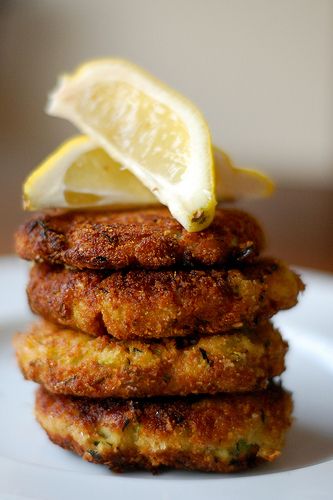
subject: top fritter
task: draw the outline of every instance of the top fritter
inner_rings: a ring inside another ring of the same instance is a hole
[[[111,269],[134,268],[156,269],[173,266],[213,266],[232,263],[253,261],[263,248],[264,238],[262,230],[255,219],[246,213],[236,209],[218,209],[213,222],[206,230],[190,234],[172,217],[166,208],[120,212],[107,210],[95,212],[49,212],[36,215],[21,226],[16,234],[16,251],[24,259],[67,265],[79,269]]]

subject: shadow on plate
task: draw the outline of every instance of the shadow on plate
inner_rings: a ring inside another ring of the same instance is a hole
[[[333,458],[333,435],[326,432],[321,432],[319,428],[314,429],[295,422],[288,436],[286,446],[279,461],[274,466],[273,464],[266,467],[271,472],[277,472],[296,469],[322,463]]]

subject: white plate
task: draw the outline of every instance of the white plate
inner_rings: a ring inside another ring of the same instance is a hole
[[[90,464],[50,443],[35,421],[33,415],[33,396],[35,384],[24,381],[16,366],[11,341],[12,333],[25,326],[31,317],[27,307],[24,290],[27,279],[27,265],[13,257],[0,259],[0,317],[1,321],[0,354],[0,499],[70,500],[113,499],[159,500],[192,499],[280,500],[311,499],[333,499],[333,336],[332,332],[333,314],[333,275],[304,270],[302,276],[307,285],[307,290],[296,309],[278,314],[274,320],[290,343],[290,352],[287,359],[288,369],[283,378],[284,385],[293,392],[295,404],[295,422],[289,434],[284,453],[276,463],[263,466],[247,473],[229,475],[180,472],[166,472],[156,476],[143,472],[115,474],[100,466]]]

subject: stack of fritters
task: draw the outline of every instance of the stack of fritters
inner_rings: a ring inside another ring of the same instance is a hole
[[[30,308],[44,319],[26,333],[17,335],[15,341],[18,362],[25,377],[41,384],[36,401],[36,416],[52,441],[81,455],[87,460],[106,464],[115,470],[137,467],[153,469],[163,466],[212,471],[232,471],[242,469],[259,461],[272,460],[279,455],[291,417],[291,396],[270,380],[283,372],[287,345],[269,320],[276,312],[293,306],[303,285],[298,276],[276,259],[258,258],[263,246],[263,231],[251,216],[239,210],[218,209],[212,226],[199,233],[189,233],[174,220],[165,208],[125,212],[52,212],[36,215],[20,228],[16,236],[17,251],[21,257],[34,261],[28,287]]]

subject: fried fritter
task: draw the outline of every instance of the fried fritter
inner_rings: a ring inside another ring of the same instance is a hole
[[[274,386],[269,389],[255,393],[220,395],[215,396],[126,400],[106,399],[98,400],[55,395],[50,394],[43,388],[38,389],[36,401],[36,417],[53,442],[82,456],[85,460],[106,465],[117,472],[131,468],[144,468],[153,470],[163,466],[179,469],[190,469],[206,471],[227,472],[242,470],[258,462],[275,460],[280,454],[286,431],[290,425],[292,405],[291,395],[279,388]]]
[[[173,338],[154,340],[115,340],[108,336],[92,337],[83,333],[58,327],[50,323],[44,322],[33,325],[27,333],[17,335],[14,340],[18,362],[25,377],[43,385],[52,393],[100,398],[111,397],[124,398],[169,395],[187,395],[193,393],[241,392],[262,389],[267,386],[268,379],[281,374],[285,367],[284,362],[287,345],[270,323],[262,324],[254,331],[248,331],[205,337]]]
[[[298,292],[304,288],[299,277],[282,263],[273,259],[261,259],[257,263],[230,270],[182,270],[110,272],[78,271],[57,267],[44,263],[35,265],[32,269],[27,292],[31,308],[34,312],[55,323],[77,329],[92,335],[102,335],[107,333],[119,339],[127,339],[139,337],[154,338],[184,336],[194,334],[204,335],[221,333],[233,329],[238,329],[244,326],[253,328],[259,320],[269,318],[279,310],[290,308],[296,304]]]
[[[235,209],[218,209],[213,223],[205,231],[189,233],[172,217],[166,208],[121,212],[109,211],[97,212],[54,212],[38,214],[21,226],[16,235],[16,251],[23,259],[63,264],[80,269],[117,269],[133,267],[141,267],[147,269],[155,269],[177,265],[192,266],[201,265],[210,266],[233,262],[252,261],[263,248],[263,233],[255,219],[246,213]]]

